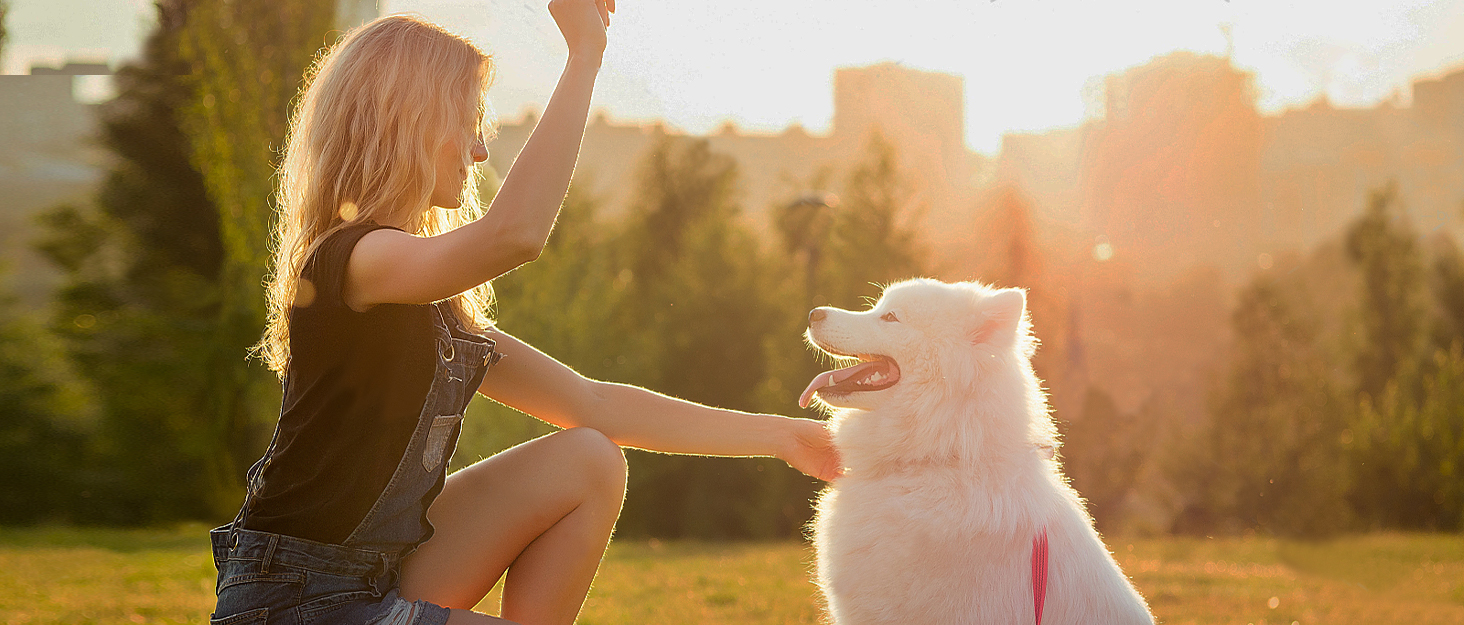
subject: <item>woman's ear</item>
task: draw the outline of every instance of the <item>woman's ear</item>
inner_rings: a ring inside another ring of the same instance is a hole
[[[1025,291],[1017,288],[1000,289],[982,301],[977,316],[976,322],[969,334],[972,345],[978,345],[992,342],[995,338],[1009,338],[1015,335],[1025,309]]]

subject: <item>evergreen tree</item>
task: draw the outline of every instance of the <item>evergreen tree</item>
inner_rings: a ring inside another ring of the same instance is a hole
[[[1395,186],[1390,186],[1371,194],[1365,214],[1346,233],[1346,251],[1362,275],[1363,289],[1359,303],[1360,342],[1355,349],[1354,365],[1358,393],[1376,398],[1400,370],[1423,356],[1427,329],[1426,296],[1423,265],[1416,238],[1405,217],[1394,213],[1398,198]]]
[[[1402,216],[1392,214],[1398,201],[1395,186],[1373,193],[1366,214],[1351,226],[1346,236],[1349,255],[1361,276],[1363,289],[1359,302],[1361,341],[1355,348],[1358,405],[1349,431],[1356,482],[1350,499],[1364,519],[1377,527],[1456,528],[1460,523],[1457,465],[1463,460],[1458,443],[1464,436],[1464,411],[1459,410],[1458,350],[1452,344],[1459,296],[1449,290],[1458,286],[1457,255],[1445,244],[1436,258],[1432,276],[1425,275],[1426,264],[1416,236]],[[1427,281],[1431,276],[1435,298],[1430,298]]]
[[[86,446],[86,436],[93,433],[95,413],[85,385],[72,371],[63,346],[45,327],[44,321],[23,313],[13,297],[0,297],[0,484],[0,524],[74,520],[83,511],[90,492],[81,482],[87,473],[95,470]]]
[[[278,405],[278,386],[271,376],[244,358],[262,329],[262,282],[267,254],[274,151],[283,141],[288,103],[298,90],[298,79],[329,28],[333,3],[202,0],[170,0],[157,3],[158,27],[146,44],[142,60],[118,72],[119,96],[103,108],[102,143],[119,157],[98,195],[95,208],[60,206],[43,217],[50,234],[39,247],[67,273],[55,325],[80,369],[94,383],[102,410],[95,451],[100,469],[89,474],[97,518],[117,522],[142,522],[178,518],[221,518],[237,507],[244,468],[257,456]]]
[[[275,162],[278,146],[284,146],[291,101],[297,95],[304,70],[325,43],[333,24],[335,3],[302,0],[193,0],[177,42],[181,55],[188,63],[192,99],[180,111],[180,120],[189,140],[192,161],[203,175],[210,199],[215,203],[222,256],[216,278],[217,307],[202,369],[209,406],[198,415],[212,433],[208,446],[215,461],[205,467],[205,478],[213,484],[210,507],[221,515],[238,506],[244,470],[262,448],[257,433],[275,419],[279,404],[279,383],[259,362],[245,359],[248,347],[257,341],[265,324],[263,282],[269,259]]]
[[[637,384],[678,397],[729,408],[795,414],[797,393],[818,368],[800,341],[811,298],[803,292],[807,274],[794,249],[770,254],[759,247],[739,217],[735,161],[711,151],[704,140],[667,137],[644,159],[637,199],[622,222],[609,228],[594,217],[594,202],[573,187],[542,257],[495,281],[499,327],[520,337],[590,377]],[[630,492],[617,531],[626,536],[721,538],[796,537],[811,513],[807,503],[820,484],[773,459],[716,459],[631,452]],[[550,429],[491,402],[478,401],[466,426],[455,464],[459,467]],[[876,242],[882,233],[865,231],[891,222],[828,214],[829,228],[818,230],[815,243],[825,250],[835,247],[833,221],[845,220],[845,231]],[[847,280],[849,292],[866,286],[869,279],[893,279],[891,272],[866,276],[849,271],[818,272],[818,279]],[[869,186],[891,188],[899,182],[889,166]],[[863,202],[866,210],[893,212],[905,208],[897,203]],[[901,250],[896,259],[915,257],[911,250]]]
[[[118,70],[118,96],[101,108],[101,143],[117,156],[91,207],[60,206],[41,216],[48,234],[40,243],[41,251],[65,272],[53,326],[80,370],[94,385],[101,416],[78,488],[91,492],[90,519],[114,522],[143,522],[182,517],[207,517],[214,511],[205,504],[217,486],[205,479],[214,449],[197,419],[207,408],[199,389],[206,387],[201,354],[208,351],[218,300],[215,280],[221,264],[217,213],[208,197],[201,176],[190,164],[190,143],[179,129],[178,114],[194,94],[182,80],[188,67],[175,52],[186,13],[181,2],[158,3],[158,27],[145,44],[141,60]]]
[[[735,199],[736,169],[730,158],[711,152],[705,141],[668,137],[644,160],[639,196],[623,222],[612,228],[596,220],[594,202],[573,186],[543,256],[495,281],[498,325],[590,377],[635,384],[702,403],[751,410],[765,410],[770,367],[767,351],[774,321],[782,318],[784,301],[771,297],[783,280],[768,269],[764,257],[740,220]],[[773,459],[715,459],[630,452],[631,488],[618,530],[622,535],[705,538],[794,536],[806,519],[814,482]],[[458,467],[551,429],[493,403],[479,401],[465,426]],[[788,342],[803,355],[796,332]]]
[[[1353,492],[1353,504],[1373,526],[1454,532],[1464,527],[1464,481],[1458,476],[1464,464],[1464,349],[1457,345],[1448,350],[1436,350],[1428,363],[1407,363],[1376,399],[1365,395],[1348,433],[1354,467],[1361,479]]]
[[[1220,389],[1212,406],[1204,468],[1195,469],[1205,472],[1203,498],[1216,517],[1227,520],[1220,526],[1231,530],[1256,528],[1285,535],[1321,536],[1347,527],[1352,521],[1346,499],[1348,472],[1342,450],[1343,403],[1329,381],[1330,364],[1319,346],[1315,322],[1306,317],[1306,308],[1285,296],[1286,288],[1263,275],[1242,292],[1233,320],[1236,341],[1229,377]]]
[[[865,154],[847,177],[839,206],[834,215],[815,300],[842,308],[859,309],[863,301],[877,297],[883,285],[922,274],[926,269],[925,254],[914,226],[922,216],[920,207],[912,205],[907,181],[900,175],[895,147],[879,134],[872,134]]]
[[[1061,455],[1064,474],[1070,478],[1073,485],[1088,503],[1088,510],[1102,531],[1118,529],[1124,519],[1124,502],[1135,486],[1148,458],[1158,430],[1157,418],[1153,412],[1142,410],[1134,414],[1124,414],[1105,391],[1090,387],[1084,401],[1082,413],[1075,418],[1058,420],[1062,441]]]
[[[1453,238],[1441,233],[1433,241],[1433,258],[1429,278],[1429,285],[1436,307],[1435,316],[1437,320],[1432,329],[1432,344],[1437,349],[1450,350],[1456,343],[1464,343],[1464,255]]]
[[[907,181],[900,172],[894,146],[877,134],[872,134],[865,152],[844,175],[841,194],[797,198],[773,210],[773,221],[782,244],[765,264],[768,268],[759,279],[759,287],[777,316],[763,342],[767,358],[766,377],[758,392],[762,409],[785,414],[800,414],[796,401],[805,384],[831,364],[826,357],[811,355],[802,338],[811,308],[828,305],[855,310],[866,308],[886,284],[926,273],[925,253],[914,225],[922,215],[910,200]],[[777,494],[766,500],[784,506],[779,518],[786,523],[796,519],[795,530],[811,515],[807,503],[820,485],[798,473],[763,476],[766,487]],[[810,188],[822,189],[834,173],[826,171],[815,176]]]
[[[763,340],[776,321],[760,285],[764,275],[761,251],[740,220],[735,196],[737,164],[728,157],[711,152],[707,141],[667,137],[651,152],[643,166],[640,196],[615,244],[628,290],[614,325],[627,335],[624,345],[629,377],[621,379],[689,400],[735,409],[756,410],[758,388],[766,376]],[[712,538],[769,536],[781,529],[765,517],[758,471],[791,470],[768,461],[714,459],[636,453],[631,455],[631,484],[621,528],[629,534]]]

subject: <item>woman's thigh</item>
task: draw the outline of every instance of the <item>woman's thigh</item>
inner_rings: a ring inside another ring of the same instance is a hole
[[[427,513],[435,534],[403,563],[402,596],[425,599],[453,608],[469,609],[481,599],[533,541],[587,503],[617,515],[625,486],[625,460],[619,448],[596,430],[573,428],[538,438],[500,453],[452,474]],[[585,545],[599,544],[599,550],[587,547],[583,557],[597,564],[610,528],[606,527],[604,536],[586,537]]]

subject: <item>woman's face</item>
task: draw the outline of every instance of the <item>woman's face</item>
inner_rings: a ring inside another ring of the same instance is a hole
[[[469,172],[469,167],[487,160],[488,152],[481,134],[476,134],[470,141],[472,145],[465,145],[462,140],[449,141],[445,143],[436,158],[436,170],[435,183],[431,198],[431,205],[443,208],[459,208],[461,204],[459,196]]]

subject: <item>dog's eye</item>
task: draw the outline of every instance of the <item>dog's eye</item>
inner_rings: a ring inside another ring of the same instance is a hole
[[[894,312],[890,312],[881,316],[880,319],[887,322],[897,322],[899,321]]]

